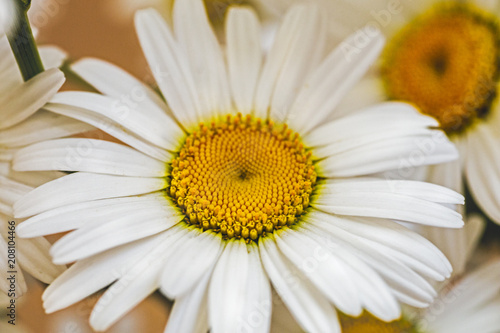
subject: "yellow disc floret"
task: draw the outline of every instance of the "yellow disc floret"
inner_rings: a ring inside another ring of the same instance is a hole
[[[360,316],[355,318],[340,313],[339,318],[342,330],[342,333],[418,333],[419,331],[413,323],[404,317],[398,320],[387,323],[380,320],[366,312],[365,312]]]
[[[298,135],[284,125],[278,126],[269,121],[256,120],[248,116],[244,118],[239,115],[235,117],[228,116],[225,121],[208,125],[200,124],[199,129],[188,136],[178,156],[172,163],[171,181],[168,192],[185,214],[187,223],[198,226],[204,230],[211,229],[222,234],[226,238],[243,238],[249,241],[256,240],[264,234],[293,224],[309,205],[309,199],[317,178],[312,161],[311,153],[306,151]]]
[[[450,4],[435,8],[414,20],[396,36],[386,49],[384,55],[382,69],[387,92],[390,98],[412,102],[423,112],[436,118],[444,130],[449,134],[461,132],[476,119],[486,115],[496,94],[496,89],[499,72],[499,54],[500,34],[494,18],[468,5],[458,4]]]

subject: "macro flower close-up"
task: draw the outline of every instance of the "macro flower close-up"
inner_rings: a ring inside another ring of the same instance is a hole
[[[6,73],[0,88],[0,213],[9,229],[1,258],[2,279],[23,297],[11,297],[4,314],[7,324],[36,332],[232,332],[404,333],[499,332],[499,231],[495,211],[499,206],[497,177],[500,173],[496,93],[500,38],[496,18],[480,3],[427,1],[406,6],[405,0],[362,5],[364,1],[227,1],[179,0],[138,4],[115,0],[108,3],[40,2],[36,7],[39,35],[36,42],[29,28],[29,1],[8,0],[20,9],[0,51]],[[33,276],[23,285],[6,263],[23,258],[22,243],[40,241],[45,245],[30,248],[31,266],[24,267]],[[77,40],[72,23],[88,31],[88,38]],[[387,25],[366,18],[384,15],[391,12]],[[37,46],[59,40],[61,49]],[[101,33],[96,33],[99,16],[105,19]],[[51,277],[42,279],[32,266]],[[133,48],[142,50],[142,61]]]

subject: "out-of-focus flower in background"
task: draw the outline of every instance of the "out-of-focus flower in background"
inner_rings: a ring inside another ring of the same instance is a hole
[[[415,177],[446,186],[463,193],[465,178],[475,200],[480,207],[493,221],[500,223],[500,149],[500,105],[498,101],[500,70],[499,62],[500,44],[500,30],[499,25],[500,1],[443,1],[437,0],[415,1],[406,0],[396,1],[348,1],[341,0],[325,3],[325,8],[329,8],[330,24],[343,29],[331,29],[332,34],[336,33],[337,40],[350,31],[357,31],[359,40],[365,40],[370,29],[382,29],[389,40],[378,65],[351,92],[343,102],[350,109],[385,100],[403,100],[413,103],[424,113],[435,117],[442,128],[459,149],[461,158],[456,161],[428,168],[423,174],[402,171],[385,176],[405,178]],[[347,55],[353,51],[346,48]]]

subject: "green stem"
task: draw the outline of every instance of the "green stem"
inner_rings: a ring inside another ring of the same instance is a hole
[[[31,4],[31,0],[11,0],[16,2],[17,16],[17,21],[7,34],[8,39],[18,65],[23,77],[24,81],[27,81],[38,74],[44,71],[44,68],[34,39],[27,15],[27,12]]]

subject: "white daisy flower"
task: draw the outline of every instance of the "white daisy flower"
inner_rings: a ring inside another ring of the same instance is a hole
[[[500,105],[498,101],[500,70],[500,27],[499,23],[500,1],[493,0],[445,1],[438,0],[412,1],[369,1],[355,1],[322,2],[329,7],[331,30],[338,32],[337,39],[351,30],[359,28],[359,39],[372,28],[380,27],[388,37],[389,42],[384,51],[380,66],[357,85],[342,104],[346,109],[359,107],[386,100],[403,100],[413,103],[424,113],[434,117],[459,149],[461,158],[456,161],[430,168],[425,176],[427,181],[443,185],[463,193],[463,180],[465,178],[475,200],[484,212],[495,222],[500,223],[500,152],[497,148],[500,144]],[[343,25],[343,31],[336,28]]]
[[[0,104],[2,108],[0,112],[0,232],[0,290],[5,293],[17,297],[23,295],[26,290],[25,280],[19,266],[33,276],[43,282],[50,283],[63,271],[65,267],[52,264],[49,253],[50,243],[42,237],[31,239],[21,239],[14,234],[14,226],[21,221],[13,219],[12,206],[14,202],[37,186],[56,177],[53,173],[19,173],[12,170],[10,164],[14,153],[25,146],[44,140],[58,138],[89,130],[91,126],[60,115],[54,114],[42,109],[45,103],[52,98],[64,82],[64,74],[57,68],[61,65],[66,55],[62,50],[52,46],[40,47],[40,52],[46,71],[24,83],[6,37],[2,36],[0,40]],[[11,285],[7,278],[16,271],[15,293],[11,292]],[[14,261],[13,246],[17,257]]]
[[[18,226],[19,236],[30,237],[72,231],[54,244],[51,251],[55,264],[75,263],[44,291],[44,308],[49,313],[62,309],[111,284],[94,308],[89,321],[95,330],[104,330],[158,288],[175,303],[165,332],[207,331],[209,326],[213,332],[269,331],[271,308],[271,283],[304,330],[312,332],[339,332],[336,310],[357,316],[365,309],[385,321],[400,317],[400,302],[422,307],[430,304],[436,294],[428,280],[443,280],[451,274],[449,262],[430,242],[392,220],[455,228],[463,226],[461,216],[444,204],[463,204],[463,197],[443,187],[416,181],[394,181],[363,176],[399,167],[401,160],[418,153],[421,142],[431,142],[437,148],[423,157],[427,165],[456,159],[456,149],[436,127],[436,120],[419,114],[410,104],[393,102],[375,105],[327,124],[324,120],[377,57],[385,40],[377,32],[350,62],[339,47],[323,57],[325,22],[318,7],[295,6],[286,14],[270,52],[264,57],[261,51],[258,16],[251,9],[240,7],[229,9],[226,25],[227,53],[221,50],[200,0],[179,0],[175,4],[171,29],[154,10],[139,11],[135,19],[140,42],[161,91],[169,106],[152,90],[117,67],[95,59],[84,59],[73,65],[73,69],[102,93],[64,92],[57,94],[46,107],[50,111],[82,120],[107,132],[127,145],[99,140],[65,139],[44,141],[18,151],[13,161],[16,171],[67,170],[76,172],[43,185],[21,198],[13,207],[17,218],[29,218]]]

